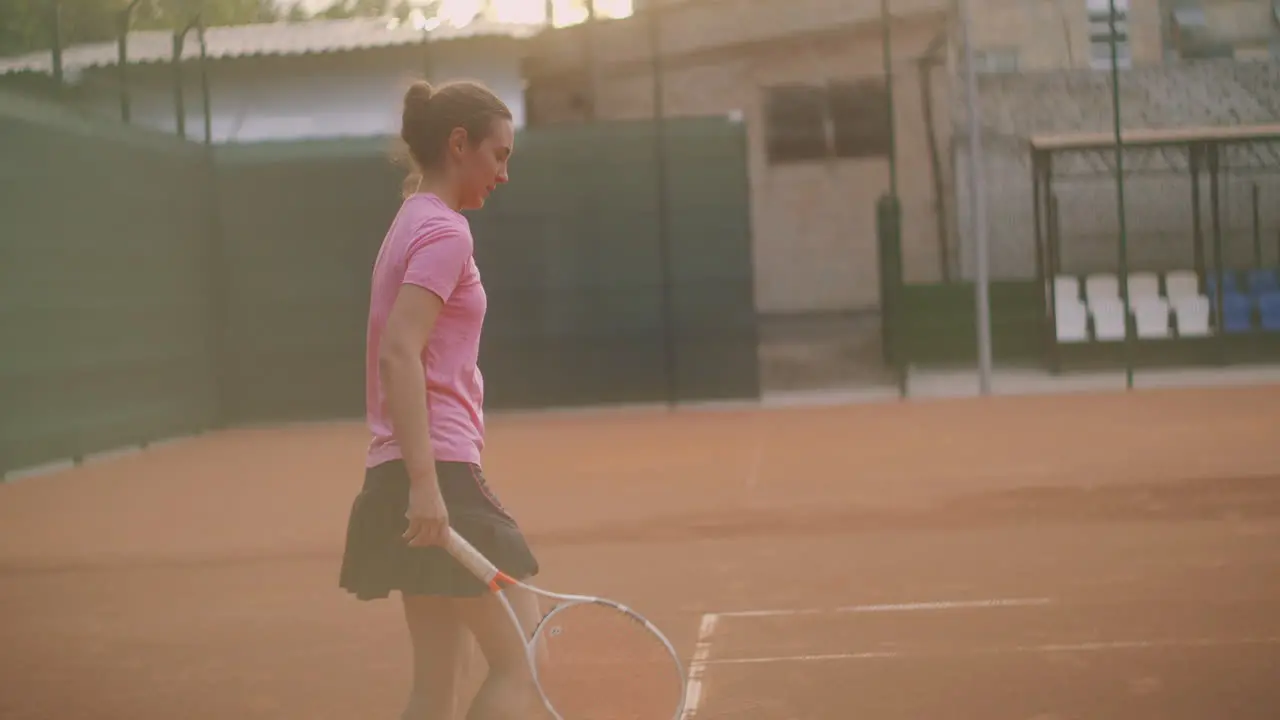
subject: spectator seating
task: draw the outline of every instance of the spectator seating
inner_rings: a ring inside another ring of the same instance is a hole
[[[1080,276],[1064,274],[1054,278],[1056,337],[1061,343],[1116,342],[1124,340],[1128,327],[1141,340],[1207,337],[1218,331],[1234,335],[1257,332],[1280,333],[1280,269],[1264,268],[1208,274],[1203,279],[1193,270],[1177,270],[1161,273],[1138,271],[1130,274],[1128,280],[1129,301],[1127,311],[1121,298],[1119,277],[1114,273],[1096,273]],[[1216,330],[1215,311],[1218,285],[1222,288],[1221,330]]]
[[[1261,329],[1270,332],[1280,332],[1280,290],[1262,293],[1258,298],[1258,304]]]

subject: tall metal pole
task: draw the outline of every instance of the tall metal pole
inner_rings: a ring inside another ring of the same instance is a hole
[[[200,78],[203,114],[204,141],[206,145],[212,144],[211,111],[211,94],[208,70],[208,61],[205,31],[206,30],[203,16],[204,8],[201,3],[200,12],[196,18],[197,35],[200,49]]]
[[[896,199],[898,195],[898,183],[894,94],[892,64],[892,41],[891,20],[889,6],[889,0],[881,0],[880,10],[882,25],[883,70],[886,96],[887,127],[889,143],[889,193]]]
[[[595,4],[595,0],[586,0],[585,4],[587,13],[587,17],[583,31],[583,40],[585,48],[585,63],[587,67],[588,85],[588,100],[589,104],[587,120],[593,122],[599,120],[598,110],[600,89],[602,86],[599,62],[596,51],[597,35],[597,16]]]
[[[118,14],[118,23],[117,56],[121,117],[123,123],[128,124],[131,120],[131,102],[128,84],[128,60],[127,56],[128,38],[132,13],[141,0],[133,0]]]
[[[179,29],[175,28],[172,38],[172,55],[173,87],[175,110],[176,129],[178,137],[186,139],[186,117],[184,84],[182,68],[182,58],[185,36],[189,28]]]
[[[672,409],[679,401],[679,387],[675,321],[672,294],[672,277],[670,243],[668,227],[667,180],[667,165],[664,117],[665,113],[664,96],[665,92],[664,63],[661,39],[660,12],[661,2],[646,2],[647,22],[651,59],[656,180],[657,225],[661,286],[661,301],[663,325],[668,404]]]
[[[128,124],[131,120],[131,106],[128,85],[127,50],[131,11],[135,5],[131,4],[127,8],[121,11],[118,17],[117,64],[119,87],[119,95],[121,119],[123,123]]]
[[[881,0],[880,9],[882,32],[882,57],[886,105],[886,127],[888,139],[889,186],[887,202],[884,206],[891,216],[897,244],[897,269],[892,277],[881,277],[881,311],[882,335],[886,353],[892,353],[898,337],[896,324],[899,320],[896,301],[898,285],[902,278],[901,257],[901,206],[898,196],[898,176],[896,142],[896,127],[892,53],[892,33],[889,0]],[[905,399],[909,393],[909,367],[897,355],[893,354],[899,397]]]
[[[1124,186],[1123,143],[1122,136],[1117,37],[1116,25],[1117,17],[1115,0],[1109,0],[1109,41],[1111,60],[1113,115],[1113,129],[1115,145],[1116,182],[1119,238],[1119,282],[1124,315],[1125,331],[1124,347],[1127,389],[1132,389],[1134,384],[1134,375],[1131,332],[1129,330],[1130,299],[1129,295],[1126,209]]]
[[[48,9],[50,16],[50,26],[52,30],[52,46],[51,50],[52,72],[56,87],[61,92],[64,80],[61,13],[60,0],[51,0]]]
[[[983,173],[979,171],[982,157],[980,123],[980,104],[977,88],[976,73],[967,0],[957,0],[963,42],[968,123],[968,172],[970,223],[974,241],[976,270],[975,295],[980,394],[985,396],[991,394],[992,374],[992,349],[989,286],[989,258],[985,187]]]

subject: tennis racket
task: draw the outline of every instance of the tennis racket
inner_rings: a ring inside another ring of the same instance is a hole
[[[634,610],[613,601],[596,597],[555,593],[517,581],[499,570],[466,540],[451,529],[445,548],[501,600],[521,638],[528,636],[502,590],[517,586],[539,597],[541,617],[525,646],[535,682],[550,715],[557,720],[680,720],[684,709],[684,673],[677,654],[668,639],[650,622]]]

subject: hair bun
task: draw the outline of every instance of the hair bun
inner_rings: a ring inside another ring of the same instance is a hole
[[[405,92],[403,101],[401,129],[401,138],[412,147],[415,142],[413,136],[413,129],[423,125],[430,112],[428,103],[435,94],[434,88],[423,79],[412,83]]]
[[[436,88],[423,79],[411,83],[405,91],[402,116],[401,137],[417,170],[437,167],[444,158],[454,129],[462,129],[473,145],[478,144],[492,131],[495,118],[512,119],[511,111],[494,93],[475,81],[450,81]]]
[[[407,90],[404,99],[406,105],[420,105],[426,103],[431,99],[435,92],[432,86],[426,80],[420,80],[412,83]]]

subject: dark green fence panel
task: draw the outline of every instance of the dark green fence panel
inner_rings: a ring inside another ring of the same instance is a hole
[[[270,143],[218,148],[218,194],[225,266],[225,354],[223,359],[225,406],[229,422],[250,423],[360,416],[363,412],[364,345],[370,271],[380,242],[398,206],[401,174],[389,160],[387,140],[326,142]]]
[[[677,348],[677,389],[680,400],[706,400],[752,398],[759,397],[758,329],[754,290],[755,280],[751,233],[746,126],[721,117],[671,122],[668,129],[668,202],[672,265],[669,281],[673,291]]]
[[[742,126],[720,119],[669,120],[666,126],[669,266],[664,268],[661,249],[658,171],[654,125],[643,121],[542,129],[519,135],[510,185],[499,190],[484,211],[471,216],[478,262],[488,290],[490,306],[482,358],[491,407],[529,407],[668,400],[673,390],[677,401],[754,397],[758,395],[757,349],[744,138]],[[668,343],[674,341],[674,383],[668,372]],[[671,318],[664,313],[664,292],[669,293]]]
[[[899,305],[893,334],[898,343],[899,356],[904,363],[922,365],[967,364],[977,362],[977,335],[974,285],[968,281],[936,284],[905,284],[899,291]],[[993,358],[998,362],[1021,363],[1038,363],[1043,360],[1045,311],[1042,287],[1035,281],[995,280],[990,285],[991,322]]]
[[[93,124],[52,108],[7,95],[0,97],[0,212],[4,228],[0,245],[0,472],[204,429],[215,421],[216,399],[208,380],[212,367],[207,329],[209,239],[203,186],[207,168],[202,148],[126,128]]]
[[[494,195],[485,209],[468,214],[490,303],[481,358],[490,408],[662,401],[669,391],[663,291],[671,291],[677,376],[674,386],[679,400],[757,396],[758,382],[744,131],[741,126],[718,118],[668,123],[668,229],[673,250],[669,273],[661,263],[656,149],[652,123],[624,122],[520,132],[511,168],[512,182]],[[398,203],[402,172],[389,161],[390,140],[235,145],[218,151],[219,198],[227,259],[227,408],[234,422],[359,415],[363,404],[362,372],[369,269]]]
[[[10,469],[227,424],[359,416],[363,411],[364,344],[370,270],[384,234],[399,205],[402,171],[389,160],[389,139],[240,145],[216,148],[209,156],[203,146],[128,128],[94,124],[19,100],[5,102],[0,117],[2,243],[0,326],[5,342],[0,362],[0,468]],[[489,408],[757,397],[759,388],[744,128],[723,118],[672,120],[666,124],[666,226],[670,255],[663,263],[654,124],[625,122],[543,129],[519,134],[511,182],[480,212],[470,214],[490,306],[482,357]]]
[[[661,265],[657,237],[656,177],[653,146],[641,124],[613,123],[592,126],[551,128],[521,133],[511,167],[512,183],[498,192],[488,208],[472,217],[479,265],[489,291],[490,305],[482,358],[488,396],[494,407],[530,407],[592,403],[649,401],[665,395]]]

